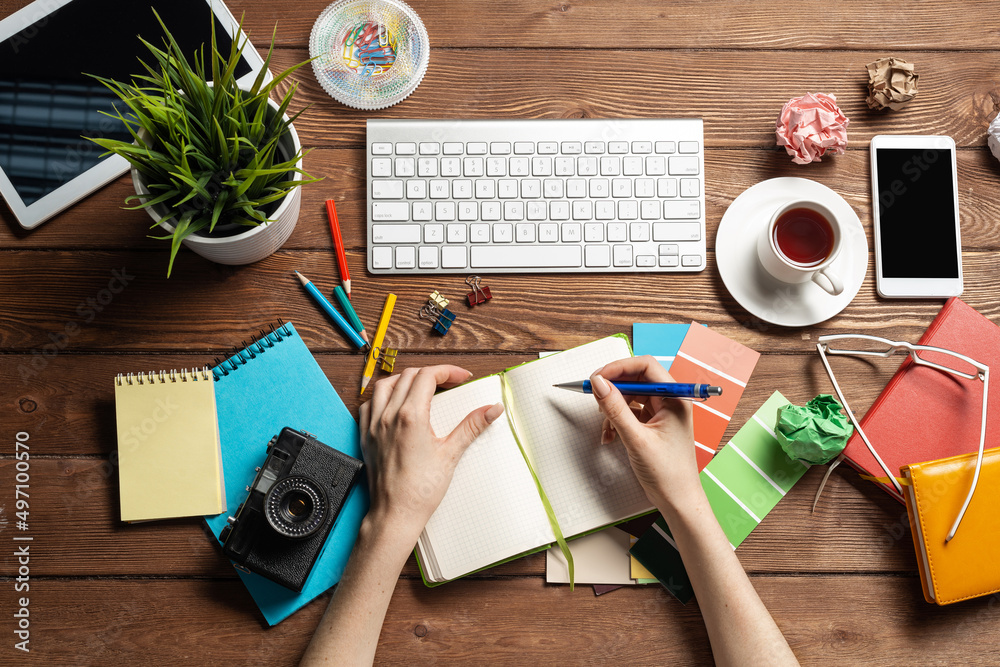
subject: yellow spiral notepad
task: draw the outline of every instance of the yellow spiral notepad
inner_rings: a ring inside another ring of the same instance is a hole
[[[214,380],[212,373],[206,368],[202,370],[188,370],[118,375],[115,382],[121,517],[124,522],[217,514],[226,510],[221,455],[216,412]]]

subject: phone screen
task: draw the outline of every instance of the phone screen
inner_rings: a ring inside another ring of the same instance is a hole
[[[953,162],[950,150],[930,148],[877,148],[876,153],[878,196],[875,204],[878,208],[882,276],[889,278],[959,278],[959,253],[956,231]]]

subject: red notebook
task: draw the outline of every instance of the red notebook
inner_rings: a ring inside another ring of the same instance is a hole
[[[907,358],[860,423],[873,446],[894,475],[898,475],[900,466],[945,458],[979,450],[983,383],[979,380],[969,380],[914,364]],[[920,340],[918,344],[940,347],[963,354],[989,366],[991,370],[986,443],[986,448],[1000,446],[1000,328],[957,297],[948,300]],[[859,470],[876,477],[884,477],[885,473],[871,454],[859,435],[854,433],[845,450],[846,460]],[[902,504],[903,499],[891,484],[878,484]],[[945,363],[946,356],[940,355],[927,360]]]

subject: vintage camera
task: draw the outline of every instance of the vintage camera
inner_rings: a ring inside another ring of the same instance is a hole
[[[268,443],[266,460],[258,471],[247,497],[219,536],[224,554],[243,570],[257,573],[297,592],[301,590],[352,487],[360,475],[364,463],[317,440],[314,436],[286,427]]]

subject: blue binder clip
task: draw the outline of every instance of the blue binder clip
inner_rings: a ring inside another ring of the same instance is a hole
[[[445,336],[456,318],[455,314],[447,308],[440,309],[429,303],[422,306],[418,314],[421,319],[427,319],[434,322],[433,331]]]

